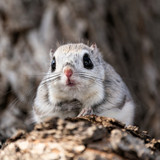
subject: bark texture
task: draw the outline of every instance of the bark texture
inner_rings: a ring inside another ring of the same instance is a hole
[[[150,0],[115,0],[79,0],[33,0],[1,0],[0,3],[0,140],[3,141],[8,137],[15,133],[18,128],[30,130],[32,128],[31,121],[31,110],[32,103],[36,89],[45,72],[46,72],[49,64],[49,52],[50,48],[56,49],[56,43],[81,42],[96,42],[98,46],[104,55],[105,60],[111,63],[120,74],[129,87],[135,99],[137,105],[136,124],[142,128],[149,131],[152,136],[160,137],[160,127],[159,123],[160,119],[160,68],[160,34],[159,30],[160,26],[160,0]],[[122,131],[117,131],[119,134],[123,135]],[[92,150],[87,151],[92,153]]]
[[[3,160],[9,159],[10,160],[33,160],[37,159],[42,160],[52,160],[56,159],[67,160],[113,160],[125,160],[129,159],[136,160],[156,160],[160,159],[160,142],[150,138],[146,132],[140,132],[137,127],[129,126],[131,127],[124,127],[124,124],[119,122],[114,119],[94,116],[88,116],[84,117],[76,118],[64,120],[56,118],[47,121],[36,126],[34,130],[28,133],[22,130],[21,130],[15,135],[6,142],[3,147],[0,151],[0,159]]]

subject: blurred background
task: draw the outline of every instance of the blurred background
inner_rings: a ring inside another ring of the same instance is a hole
[[[137,106],[136,111],[135,122],[142,130],[147,130],[153,137],[160,138],[160,59],[160,1],[158,0],[109,0],[30,0],[0,0],[0,141],[15,133],[18,128],[31,130],[31,114],[33,101],[37,87],[44,74],[48,69],[49,61],[49,51],[52,47],[55,50],[58,43],[62,44],[72,42],[83,42],[87,44],[95,42],[103,54],[106,61],[112,64],[116,70],[122,77],[130,89]]]

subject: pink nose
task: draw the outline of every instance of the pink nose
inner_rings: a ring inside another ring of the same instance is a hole
[[[68,79],[69,78],[71,77],[73,73],[72,69],[68,68],[67,67],[64,71],[64,73]]]

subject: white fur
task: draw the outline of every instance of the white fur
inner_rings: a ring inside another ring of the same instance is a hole
[[[77,111],[85,114],[87,110],[92,110],[95,105],[99,105],[100,110],[94,110],[94,114],[101,116],[111,117],[119,120],[126,124],[133,124],[134,112],[134,104],[129,92],[128,89],[119,75],[115,71],[112,66],[105,62],[102,57],[96,46],[89,47],[83,44],[70,44],[59,47],[54,54],[56,61],[56,70],[53,72],[51,72],[51,68],[49,68],[48,74],[42,81],[38,89],[34,104],[34,110],[33,112],[34,116],[34,120],[39,123],[48,117],[57,116],[63,118],[69,117],[74,117],[78,115]],[[67,78],[64,73],[65,66],[72,68],[73,74],[71,78],[75,83],[76,85],[72,87],[67,86],[66,83]],[[94,65],[94,69],[85,69],[83,65],[83,56],[85,53],[89,54],[90,58]],[[58,80],[49,82],[49,80],[44,86],[43,82],[47,80],[44,79],[50,78],[58,73],[60,77]],[[72,102],[69,102],[75,99],[80,102],[80,108],[75,109],[76,105]],[[95,77],[92,79],[86,78],[79,76],[82,71],[85,75]],[[57,106],[58,103],[66,101],[70,103],[63,106]],[[122,109],[118,108],[118,104],[123,104]],[[51,54],[51,60],[53,57],[53,51]],[[36,113],[37,109],[41,114]],[[123,105],[124,96],[125,97],[125,101]]]
[[[114,118],[126,124],[127,125],[132,125],[133,123],[134,113],[133,115],[134,111],[134,104],[131,100],[130,102],[126,102],[126,103],[122,109],[123,110],[116,108],[115,108],[108,110],[107,109],[102,112],[103,113],[98,114],[99,116],[103,116],[107,117]],[[104,107],[105,109],[105,106]]]

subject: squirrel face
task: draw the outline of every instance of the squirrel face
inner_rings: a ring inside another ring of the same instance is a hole
[[[88,89],[103,85],[104,77],[104,73],[103,60],[101,55],[98,50],[96,45],[93,45],[90,47],[81,43],[78,44],[69,44],[61,46],[54,52],[52,50],[50,51],[51,59],[51,64],[49,69],[49,73],[47,78],[53,79],[54,80],[50,82],[51,87],[53,87],[60,91],[65,92],[68,94],[73,91],[75,96],[75,91],[79,92],[83,92],[85,93]]]

